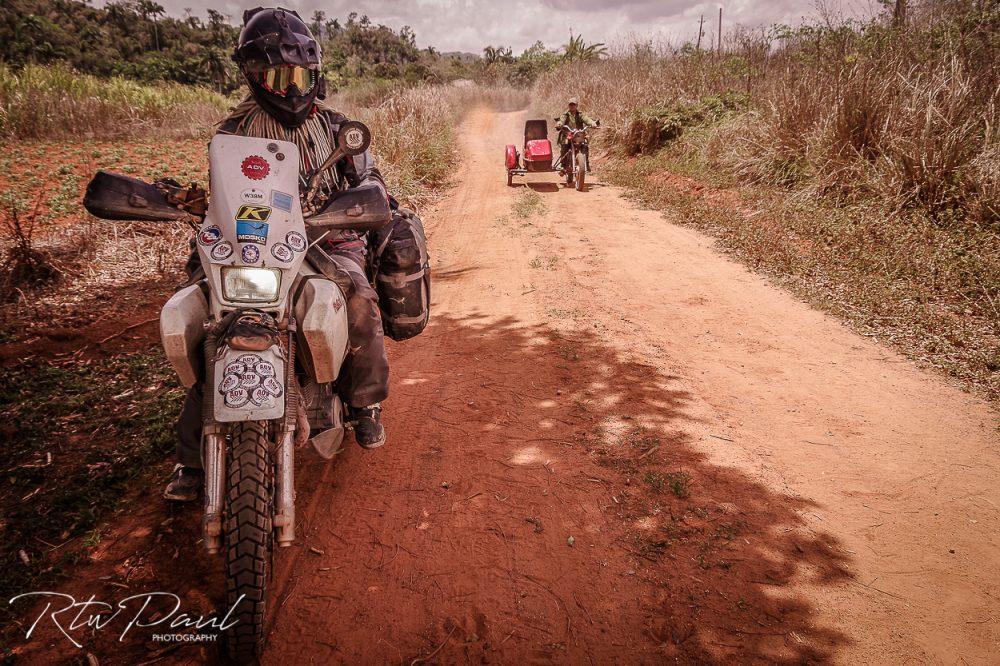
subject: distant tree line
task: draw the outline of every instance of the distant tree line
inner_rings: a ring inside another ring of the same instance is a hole
[[[75,0],[3,0],[0,4],[0,60],[16,67],[31,63],[44,64],[64,61],[79,71],[100,76],[120,75],[144,81],[160,80],[207,85],[222,93],[230,93],[242,84],[231,55],[239,32],[227,16],[211,8],[204,19],[186,8],[184,18],[168,17],[162,5],[152,0],[115,0],[100,8]],[[432,48],[417,49],[413,30],[407,26],[398,31],[372,22],[366,15],[350,14],[344,22],[317,10],[312,17],[303,17],[324,47],[324,72],[334,87],[343,87],[364,79],[407,82],[442,81],[472,76],[472,65],[460,54],[441,55]]]

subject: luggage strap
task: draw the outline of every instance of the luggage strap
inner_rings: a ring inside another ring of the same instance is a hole
[[[409,283],[417,280],[421,280],[427,272],[428,268],[426,265],[417,272],[412,274],[400,273],[388,273],[380,272],[376,275],[376,279],[380,281],[389,283],[395,286],[404,286]]]

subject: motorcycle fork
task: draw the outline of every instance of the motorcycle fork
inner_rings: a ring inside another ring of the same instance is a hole
[[[218,554],[222,544],[222,512],[225,482],[225,432],[223,427],[214,420],[213,389],[215,385],[214,374],[215,359],[218,348],[218,332],[214,326],[207,331],[204,346],[205,372],[205,387],[202,407],[203,423],[202,448],[202,461],[205,479],[203,526],[204,543],[209,554]]]
[[[218,346],[218,331],[211,329],[207,332],[204,346],[205,368],[205,384],[203,408],[202,458],[205,480],[203,531],[205,546],[209,554],[217,554],[222,547],[222,529],[226,466],[225,461],[226,440],[224,427],[214,420],[213,390],[209,387],[215,387],[214,369]],[[287,349],[285,387],[286,405],[285,414],[278,429],[275,462],[276,499],[273,520],[277,533],[277,542],[280,547],[289,547],[295,538],[294,441],[298,412],[301,408],[298,385],[294,372],[296,345],[295,337],[296,323],[290,318],[286,332]]]
[[[289,547],[295,539],[294,444],[298,413],[302,408],[297,380],[295,376],[296,344],[295,332],[297,328],[294,318],[289,317],[286,330],[287,350],[285,386],[286,405],[285,412],[278,432],[276,457],[276,500],[273,524],[276,529],[278,547]]]

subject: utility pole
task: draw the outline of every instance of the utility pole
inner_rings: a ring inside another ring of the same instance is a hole
[[[699,32],[697,40],[696,50],[700,50],[700,46],[702,38],[703,32],[704,15],[701,15],[699,22]]]
[[[718,41],[717,52],[721,55],[722,43],[722,17],[723,9],[720,5],[719,11],[718,32]]]

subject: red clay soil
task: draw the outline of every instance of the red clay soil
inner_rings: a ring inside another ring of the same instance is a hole
[[[524,115],[478,111],[468,119],[460,184],[436,210],[426,212],[435,271],[432,324],[422,336],[391,347],[392,397],[385,403],[388,446],[368,453],[352,446],[329,464],[303,450],[298,477],[299,541],[277,558],[264,663],[562,663],[935,662],[996,663],[1000,658],[997,596],[1000,592],[998,433],[991,409],[796,300],[721,255],[698,233],[629,206],[615,189],[596,183],[584,194],[553,185],[555,176],[532,176],[527,186],[541,194],[546,210],[524,220],[509,211],[524,187],[506,188],[497,149],[520,133]],[[197,509],[169,510],[153,488],[110,531],[66,589],[77,598],[115,599],[151,590],[176,592],[187,609],[206,611],[225,605],[219,562],[200,552]],[[80,632],[81,651],[46,625],[17,650],[28,664],[95,655],[101,664],[198,663],[219,659],[213,645],[157,644],[145,633]]]

